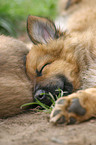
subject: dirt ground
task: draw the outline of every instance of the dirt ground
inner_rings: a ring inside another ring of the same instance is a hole
[[[61,125],[55,126],[49,123],[48,118],[49,116],[50,115],[43,112],[34,113],[32,112],[28,112],[28,113],[19,115],[11,118],[5,119],[6,120],[2,119],[0,121],[0,145],[60,145],[58,144],[65,145],[96,145],[96,119],[94,119],[90,120],[90,121],[75,125]]]

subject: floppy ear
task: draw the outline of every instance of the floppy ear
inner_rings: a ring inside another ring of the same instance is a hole
[[[28,34],[30,38],[34,44],[42,43],[46,43],[45,44],[51,39],[52,39],[56,38],[57,32],[56,33],[56,28],[53,22],[50,20],[46,18],[34,16],[28,16],[27,24],[27,28]]]

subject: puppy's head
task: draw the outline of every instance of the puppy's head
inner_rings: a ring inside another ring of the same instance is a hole
[[[39,100],[47,105],[51,105],[50,98],[45,94],[48,94],[48,92],[51,92],[55,98],[56,95],[58,95],[57,89],[61,89],[68,94],[72,93],[74,85],[74,82],[75,78],[73,70],[74,70],[73,61],[71,64],[71,59],[69,54],[68,53],[68,50],[64,50],[64,35],[62,38],[62,33],[60,33],[57,31],[55,26],[53,22],[45,18],[38,17],[34,16],[30,16],[28,17],[27,28],[29,36],[34,44],[32,48],[27,56],[26,63],[26,67],[27,73],[31,80],[34,86],[33,93],[34,98]],[[69,56],[67,58],[67,53]],[[60,37],[61,35],[61,39]]]

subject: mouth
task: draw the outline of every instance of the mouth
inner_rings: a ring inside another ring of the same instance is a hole
[[[56,75],[56,80],[58,80],[58,81],[54,83],[57,85],[52,85],[51,81],[50,80],[48,85],[47,83],[47,85],[42,87],[42,86],[37,87],[37,88],[34,93],[34,101],[38,100],[42,103],[48,106],[51,106],[52,104],[52,100],[50,99],[52,99],[50,95],[49,94],[51,93],[55,101],[56,99],[57,101],[58,96],[60,93],[59,89],[60,91],[61,89],[62,95],[61,93],[62,98],[63,96],[67,96],[72,93],[73,89],[73,87],[72,83],[69,82],[68,79],[67,79],[63,76],[62,75],[58,75],[57,77]]]

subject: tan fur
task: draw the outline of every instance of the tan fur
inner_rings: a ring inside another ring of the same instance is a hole
[[[75,91],[80,86],[79,79],[78,71],[79,71],[76,60],[76,58],[74,58],[72,52],[74,53],[74,49],[71,51],[70,50],[69,41],[68,44],[66,39],[65,41],[61,39],[62,40],[56,41],[55,40],[51,42],[47,45],[43,45],[33,46],[33,47],[30,52],[27,56],[27,67],[26,65],[28,75],[29,75],[33,82],[34,78],[36,79],[36,83],[42,83],[42,85],[44,85],[49,82],[51,77],[52,79],[57,74],[63,74],[73,83]],[[50,65],[46,66],[43,70],[43,75],[41,77],[37,77],[36,71],[36,67],[39,71],[43,65],[47,63],[51,63]],[[64,47],[64,41],[65,43],[65,50]],[[76,79],[78,76],[78,80]],[[34,60],[34,64],[33,62]]]
[[[59,40],[50,41],[50,43],[46,45],[44,43],[43,45],[39,44],[38,46],[33,46],[28,55],[27,56],[27,72],[32,80],[35,78],[37,80],[35,81],[40,83],[42,79],[43,85],[45,80],[47,79],[47,84],[48,82],[48,78],[49,78],[59,73],[64,74],[72,83],[74,87],[74,90],[77,90],[78,88],[82,88],[85,84],[87,89],[89,87],[94,87],[94,82],[92,86],[87,86],[86,82],[86,78],[84,76],[84,71],[90,71],[90,67],[95,63],[96,55],[95,45],[96,39],[92,33],[92,31],[85,31],[87,32],[82,32],[82,34],[74,33],[65,35],[64,38],[59,38]],[[37,69],[40,70],[43,65],[50,62],[51,62],[51,64],[45,67],[43,71],[43,75],[40,77],[36,77],[37,75],[35,70]],[[33,62],[34,60],[34,64]]]
[[[59,2],[58,6],[59,5],[60,12],[59,10],[60,16],[62,16],[64,20],[64,21],[68,21],[66,23],[66,28],[69,32],[69,30],[72,31],[84,31],[90,28],[93,29],[94,26],[95,28],[96,20],[96,0],[70,0],[72,4],[71,4],[67,10],[65,9],[66,5],[67,4],[69,0],[61,0],[57,1]],[[62,25],[64,25],[63,23]]]
[[[73,85],[74,91],[81,89],[87,89],[81,93],[77,92],[75,95],[75,97],[79,98],[80,102],[80,104],[86,109],[86,113],[87,114],[82,117],[73,113],[70,114],[69,112],[65,113],[66,107],[67,106],[63,104],[60,108],[59,105],[56,105],[51,114],[51,122],[57,122],[58,118],[63,114],[66,118],[68,124],[70,117],[72,114],[76,118],[77,122],[80,122],[88,119],[91,117],[96,115],[96,89],[95,91],[96,83],[96,36],[95,38],[96,32],[96,13],[95,0],[90,1],[86,0],[82,0],[78,2],[80,3],[73,4],[78,1],[73,1],[72,7],[69,7],[68,11],[63,11],[66,16],[68,16],[68,18],[67,33],[62,37],[56,40],[50,40],[50,43],[46,44],[40,44],[36,46],[34,45],[33,47],[27,56],[27,72],[29,76],[33,81],[35,77],[35,82],[41,86],[45,86],[50,85],[50,82],[56,84],[56,77],[55,79],[56,74],[63,74]],[[42,72],[42,76],[38,77],[37,78],[36,69],[40,70],[45,63],[49,63],[51,64],[45,67],[44,68]],[[72,102],[71,102],[74,97],[74,94],[73,94],[68,97],[68,101],[70,106]],[[61,113],[54,117],[54,112],[59,109],[60,111],[61,109]],[[67,98],[64,99],[67,100]]]
[[[0,118],[2,117],[6,117],[14,115],[19,113],[23,111],[20,108],[20,106],[24,104],[32,101],[32,93],[31,89],[32,87],[31,83],[28,78],[25,72],[24,60],[24,56],[26,56],[29,50],[28,49],[23,43],[19,41],[12,38],[11,38],[4,36],[0,36]]]
[[[61,100],[63,99],[67,101],[67,105],[63,104],[60,106],[57,104],[51,114],[50,119],[51,122],[56,123],[59,118],[63,115],[64,115],[66,119],[66,123],[68,123],[70,122],[70,118],[72,117],[76,119],[76,122],[81,122],[88,119],[93,116],[96,117],[96,72],[96,36],[95,38],[96,32],[96,4],[95,6],[96,0],[92,0],[90,1],[86,0],[82,0],[77,4],[74,2],[66,11],[64,8],[68,0],[60,0],[59,2],[62,15],[64,19],[64,21],[66,20],[65,17],[67,17],[67,23],[66,27],[69,32],[71,35],[71,43],[69,38],[68,40],[68,45],[69,45],[71,49],[70,48],[71,53],[72,48],[75,50],[73,54],[74,57],[75,55],[77,59],[76,62],[78,62],[80,71],[79,69],[80,79],[81,85],[79,89],[86,89],[83,91],[79,91],[76,93],[74,93],[67,98],[61,98]],[[86,109],[86,114],[83,116],[76,115],[74,112],[70,113],[68,112],[67,107],[71,107],[70,106],[72,103],[73,98],[78,98],[82,107]],[[62,111],[63,112],[58,114],[54,117],[53,118],[53,113],[58,109]]]
[[[93,79],[93,86],[90,79],[91,74],[93,76],[95,69],[95,64],[94,59],[95,61],[95,56],[96,52],[95,47],[96,39],[95,41],[96,29],[96,5],[95,7],[96,0],[90,0],[92,1],[85,0],[81,0],[73,1],[75,0],[70,0],[72,4],[66,11],[65,7],[68,2],[68,0],[59,0],[59,7],[61,10],[60,14],[63,16],[64,20],[65,20],[65,15],[67,18],[67,24],[66,28],[69,34],[70,32],[73,40],[70,41],[74,41],[71,43],[76,43],[73,45],[78,45],[79,49],[78,51],[80,55],[80,58],[83,62],[84,60],[85,58],[87,63],[88,63],[87,66],[84,63],[85,70],[80,74],[83,79],[84,77],[82,84],[83,84],[82,88],[84,89],[89,86],[90,87],[94,86],[95,82],[95,77],[94,80],[91,76],[91,79]],[[83,64],[80,59],[80,63],[80,64],[82,63]],[[88,69],[89,68],[88,65],[90,66],[90,69]],[[86,48],[87,49],[82,49],[82,48]],[[86,68],[86,66],[87,67],[87,71]],[[82,54],[83,52],[83,56]]]

